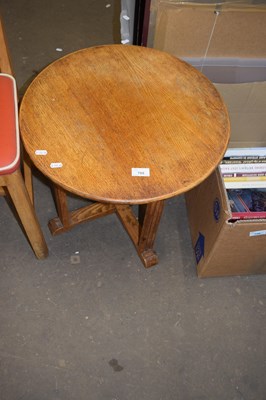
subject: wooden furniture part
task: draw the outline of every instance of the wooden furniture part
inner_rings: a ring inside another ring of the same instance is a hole
[[[17,212],[28,238],[37,258],[45,258],[48,253],[47,247],[34,210],[23,180],[20,170],[20,154],[19,137],[17,107],[16,86],[15,79],[10,75],[1,73],[0,76],[0,185],[2,189],[2,193],[8,193]]]
[[[14,73],[13,70],[10,56],[3,22],[0,15],[0,72],[8,74],[14,77]],[[32,202],[34,202],[33,190],[32,175],[32,164],[30,159],[24,149],[20,149],[23,154],[22,161],[23,164],[24,182]],[[0,188],[0,194],[4,195],[4,190]]]
[[[2,20],[0,15],[0,72],[3,72],[8,74],[13,75],[11,64],[10,57],[8,49],[4,30]]]
[[[226,149],[229,138],[229,122],[226,108],[215,87],[201,74],[189,65],[170,55],[153,49],[135,46],[110,45],[95,47],[74,52],[54,62],[40,73],[27,90],[22,102],[20,112],[20,126],[25,147],[33,162],[55,185],[55,194],[59,217],[49,222],[52,234],[63,232],[82,222],[115,212],[118,216],[132,240],[145,266],[149,267],[159,262],[153,246],[163,207],[164,200],[189,190],[205,179],[219,163]],[[92,205],[73,211],[68,211],[66,191],[94,201]],[[139,205],[139,218],[134,215],[131,207],[134,203]]]
[[[8,48],[7,48],[5,35],[3,27],[3,24],[0,15],[0,73],[3,72],[10,74],[12,74],[12,70],[10,61],[10,57],[8,52]],[[2,197],[5,193],[4,189],[0,186],[0,194]]]
[[[0,195],[9,195],[17,212],[32,247],[37,257],[41,259],[46,257],[48,253],[47,247],[28,193],[25,186],[20,170],[20,145],[18,123],[16,82],[13,77],[13,73],[7,44],[2,21],[0,16]],[[31,181],[31,171],[28,169],[28,175]]]

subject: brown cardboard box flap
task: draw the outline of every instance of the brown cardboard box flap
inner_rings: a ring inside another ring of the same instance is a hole
[[[229,222],[224,224],[211,251],[205,260],[202,259],[198,266],[198,277],[224,276],[237,275],[259,274],[266,273],[266,248],[265,243],[266,225],[266,221],[259,221],[255,222],[249,221],[232,223]],[[265,234],[252,236],[252,233],[262,232],[265,231]]]
[[[156,13],[156,18],[152,15],[151,21],[155,26],[150,28],[152,38],[153,44],[149,44],[158,49],[166,51],[178,57],[228,57],[263,58],[266,54],[266,40],[262,39],[266,37],[266,4],[255,5],[251,5],[246,2],[238,3],[227,2],[220,4],[204,4],[187,2],[183,3],[179,1],[158,1],[153,3],[152,10],[152,14]]]
[[[187,206],[188,216],[190,223],[190,228],[193,246],[195,250],[196,244],[200,237],[205,241],[203,250],[205,259],[208,258],[223,226],[227,220],[231,218],[231,213],[228,209],[228,202],[219,170],[217,169],[203,182],[192,190],[186,193],[185,197]]]
[[[230,84],[217,84],[215,85],[220,93],[228,109],[231,126],[231,140],[229,146],[236,147],[266,147],[266,82],[256,82],[252,83]]]

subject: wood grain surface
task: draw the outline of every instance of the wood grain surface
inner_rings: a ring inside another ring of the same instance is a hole
[[[230,127],[226,108],[217,90],[202,74],[186,63],[168,54],[152,49],[134,46],[108,45],[81,50],[70,54],[54,62],[41,72],[29,87],[23,99],[20,111],[20,128],[25,147],[36,167],[54,182],[69,191],[93,200],[112,203],[139,204],[165,199],[181,193],[197,185],[211,173],[221,160],[228,144]],[[131,172],[132,168],[150,168],[150,177],[132,176]],[[48,155],[36,155],[35,150],[46,150]],[[61,168],[51,168],[51,163],[62,163]]]

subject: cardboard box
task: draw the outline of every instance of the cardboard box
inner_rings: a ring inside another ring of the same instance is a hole
[[[197,68],[211,80],[220,83],[256,81],[266,81],[266,4],[251,5],[249,0],[224,2],[219,4],[209,1],[202,2],[192,1],[183,2],[179,0],[151,0],[148,39],[148,46],[167,52],[185,60]]]
[[[178,57],[222,57],[235,57],[237,48],[238,57],[249,58],[253,58],[264,57],[266,49],[265,35],[266,31],[265,20],[266,4],[260,4],[252,5],[248,0],[224,2],[215,2],[206,0],[205,2],[173,0],[152,0],[150,8],[150,22],[148,44],[153,47],[166,51]]]
[[[195,254],[197,266],[197,272],[199,277],[227,276],[239,275],[258,274],[266,273],[266,220],[250,220],[231,222],[231,214],[224,185],[218,169],[209,178],[196,188],[186,194],[186,199],[192,243]]]
[[[266,220],[249,220],[232,222],[232,216],[224,184],[218,168],[209,178],[185,195],[193,248],[195,253],[198,277],[202,277],[255,274],[266,273]],[[231,147],[266,147],[266,82],[259,83],[229,84],[216,85],[227,105],[231,122]]]
[[[151,0],[148,40],[148,46],[167,52],[185,60],[197,68],[213,82],[222,84],[216,85],[228,108],[231,125],[231,139],[229,147],[266,147],[266,4],[250,4],[249,0],[224,2],[217,4],[211,1],[205,1],[183,2],[179,0]],[[266,220],[249,220],[232,222],[232,217],[224,184],[218,167],[209,178],[185,195],[192,241],[196,259],[198,276],[203,277],[266,273]]]

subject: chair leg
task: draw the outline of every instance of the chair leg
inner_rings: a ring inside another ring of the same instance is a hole
[[[7,47],[6,39],[2,21],[1,22],[1,17],[0,20],[0,65],[1,63],[0,68],[1,72],[13,75],[10,59],[9,53]]]
[[[45,258],[48,254],[48,249],[44,239],[44,237],[39,224],[32,204],[28,193],[25,186],[20,170],[17,170],[12,174],[5,177],[7,189],[13,202],[20,219],[27,235],[30,243],[34,251],[37,258],[41,259]]]

